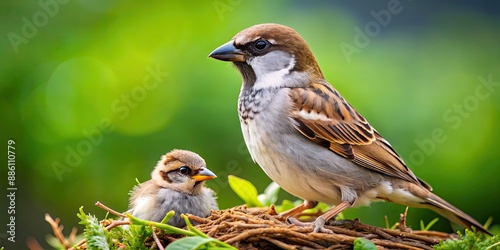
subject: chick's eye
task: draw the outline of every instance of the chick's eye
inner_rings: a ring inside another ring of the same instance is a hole
[[[269,47],[269,42],[267,40],[263,39],[260,39],[256,41],[255,40],[254,45],[253,43],[255,49],[260,52],[263,51]]]
[[[191,169],[186,166],[183,166],[179,168],[179,172],[184,175],[186,175],[190,174],[191,170]]]

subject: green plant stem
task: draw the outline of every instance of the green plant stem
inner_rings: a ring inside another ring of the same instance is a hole
[[[484,249],[486,250],[493,249],[495,247],[500,245],[500,242],[498,242]]]
[[[131,215],[132,214],[126,214],[132,224],[143,225],[148,226],[152,226],[165,230],[169,233],[182,234],[188,236],[196,236],[199,235],[193,232],[175,227],[170,225],[157,222],[149,221],[140,219]]]
[[[191,223],[188,218],[185,214],[181,214],[181,218],[183,218],[184,219],[188,229],[192,232],[196,234],[196,235],[204,238],[208,238],[210,237],[194,227]]]
[[[161,221],[160,223],[165,224],[167,224],[170,219],[175,215],[175,211],[171,210],[172,211],[169,211]]]

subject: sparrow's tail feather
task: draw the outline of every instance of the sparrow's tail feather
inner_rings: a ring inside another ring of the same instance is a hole
[[[438,196],[432,193],[427,199],[429,205],[431,205],[430,209],[436,212],[451,221],[461,226],[469,229],[473,226],[478,231],[490,235],[492,235],[488,230],[484,228],[482,224],[477,221],[473,218],[457,208]]]

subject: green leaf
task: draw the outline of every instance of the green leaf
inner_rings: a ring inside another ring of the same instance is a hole
[[[318,205],[316,207],[309,209],[304,210],[303,213],[315,213],[319,211],[323,211],[322,212],[326,211],[330,208],[327,204],[323,203],[318,203]],[[336,218],[343,218],[343,216],[341,217],[337,216]]]
[[[232,175],[228,176],[228,181],[230,186],[237,195],[242,199],[243,199],[248,207],[261,207],[265,206],[257,199],[258,194],[257,190],[253,184],[246,180]]]
[[[64,249],[64,245],[61,243],[60,243],[59,239],[52,235],[48,235],[46,238],[46,242],[52,247],[55,249]],[[2,248],[0,248],[0,250],[2,250]]]
[[[375,244],[369,240],[364,238],[356,238],[354,241],[354,250],[377,250],[377,248]]]
[[[199,236],[193,236],[191,237],[186,237],[175,241],[171,243],[167,246],[166,250],[190,250],[203,249],[202,247],[207,245],[208,243],[213,242],[216,240],[212,238],[206,238]]]
[[[278,194],[281,188],[280,187],[277,183],[273,182],[271,182],[265,190],[263,194],[258,195],[258,198],[260,202],[266,206],[269,206],[275,203],[276,202],[278,198]]]
[[[286,199],[282,201],[281,205],[275,207],[276,212],[281,212],[286,211],[295,207],[295,204],[291,201]]]
[[[491,215],[484,224],[484,226],[483,224],[484,228],[488,229],[492,222],[493,222],[493,218]]]
[[[430,230],[430,228],[440,219],[438,218],[434,218],[431,222],[430,221],[425,229],[426,231]]]
[[[325,203],[321,203],[321,202],[315,207],[317,208],[324,212],[325,211],[326,211],[331,207]]]
[[[420,226],[422,231],[428,231],[439,219],[440,218],[436,218],[434,219],[427,224],[427,226],[425,226],[423,220],[420,220]]]

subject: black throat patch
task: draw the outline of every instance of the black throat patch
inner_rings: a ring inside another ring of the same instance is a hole
[[[256,75],[252,67],[245,62],[234,62],[235,67],[236,67],[242,76],[243,82],[243,88],[246,89],[253,87],[256,81]]]

